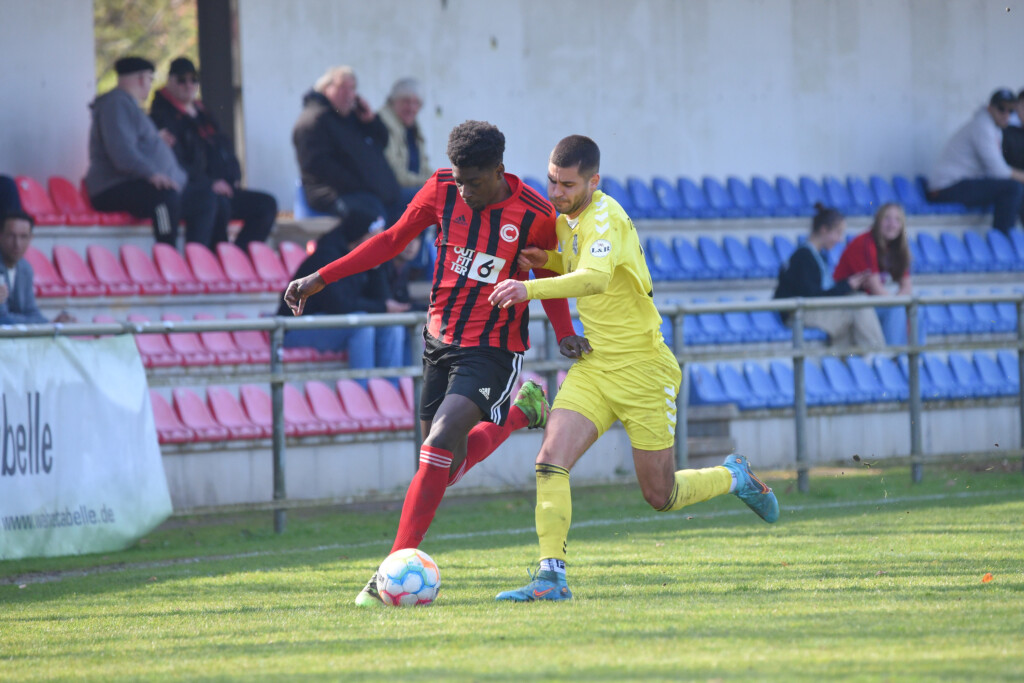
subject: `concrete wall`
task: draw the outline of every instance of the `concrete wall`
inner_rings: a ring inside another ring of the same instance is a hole
[[[87,164],[87,145],[90,116],[88,106],[95,94],[93,20],[92,2],[80,0],[0,0],[0,62],[3,66],[2,83],[3,103],[0,107],[0,173],[8,175],[30,175],[45,183],[47,177],[54,174],[65,175],[76,182],[84,175]]]
[[[488,119],[501,127],[508,139],[506,166],[514,172],[543,176],[547,152],[561,136],[581,131],[602,144],[606,174],[716,174],[927,172],[945,140],[997,86],[1024,87],[1024,2],[1017,0],[646,0],[623,2],[616,0],[511,0],[501,3],[466,0],[238,0],[244,109],[250,183],[272,189],[288,206],[297,170],[289,137],[303,94],[328,65],[348,63],[358,71],[361,91],[376,108],[395,78],[413,75],[426,84],[426,105],[421,117],[433,162],[443,165],[447,131],[466,118]]]

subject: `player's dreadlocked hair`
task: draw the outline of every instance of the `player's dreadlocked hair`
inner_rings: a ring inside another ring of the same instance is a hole
[[[590,177],[599,171],[600,159],[600,151],[596,143],[588,137],[580,135],[571,135],[559,141],[550,156],[550,162],[561,168],[570,168],[577,167],[581,177],[586,178]]]
[[[461,168],[493,168],[502,162],[505,145],[505,137],[496,126],[486,122],[469,120],[455,127],[450,133],[447,148],[447,155],[452,165]]]

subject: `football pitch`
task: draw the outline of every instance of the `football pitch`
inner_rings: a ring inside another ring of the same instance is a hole
[[[766,525],[731,495],[666,515],[647,509],[635,485],[575,489],[568,579],[576,597],[568,603],[496,604],[495,593],[525,584],[536,559],[532,493],[446,501],[423,545],[441,567],[442,589],[436,604],[423,608],[357,609],[351,601],[389,549],[399,508],[291,511],[285,535],[274,535],[270,513],[174,519],[125,552],[0,563],[0,680],[279,680],[410,681],[943,680],[1024,680],[1024,482],[1019,463],[947,469],[927,468],[925,483],[911,485],[907,468],[882,469],[851,463],[851,468],[812,471],[810,494],[799,494],[791,476],[765,477],[779,495],[783,515],[777,525]]]

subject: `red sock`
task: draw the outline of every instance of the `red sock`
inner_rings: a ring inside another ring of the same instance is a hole
[[[417,548],[422,541],[434,517],[445,492],[452,458],[452,452],[423,444],[420,451],[419,467],[406,493],[398,529],[391,552],[406,548]]]
[[[488,422],[480,422],[469,432],[467,444],[467,454],[460,466],[450,477],[447,486],[453,485],[471,468],[491,455],[508,437],[512,432],[525,427],[529,425],[529,419],[518,406],[513,405],[503,425],[499,425]]]

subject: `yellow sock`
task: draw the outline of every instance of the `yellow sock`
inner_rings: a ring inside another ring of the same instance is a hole
[[[540,546],[540,559],[554,558],[565,561],[567,538],[571,522],[571,495],[568,469],[548,464],[536,464],[537,502],[535,512],[536,525]]]
[[[675,473],[675,483],[668,502],[658,511],[673,511],[692,504],[704,501],[729,492],[732,482],[732,476],[729,470],[721,465],[712,468],[680,470]]]

